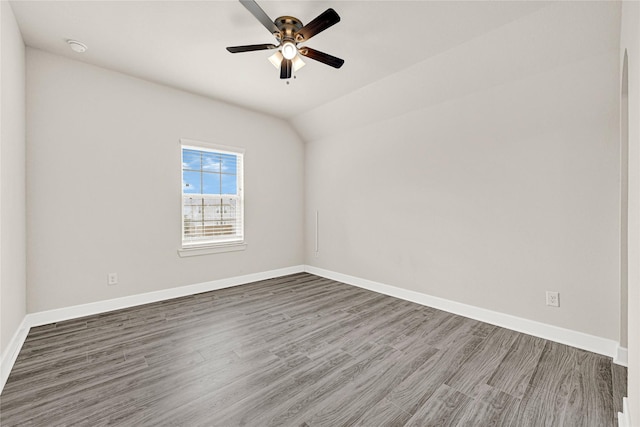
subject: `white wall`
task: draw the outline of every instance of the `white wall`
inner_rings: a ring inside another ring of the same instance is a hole
[[[1,28],[0,107],[0,287],[0,352],[3,361],[12,355],[5,354],[9,349],[9,343],[17,331],[26,313],[26,300],[25,197],[25,47],[10,6],[7,1],[0,1]]]
[[[624,51],[628,52],[628,101],[629,127],[628,131],[629,147],[629,184],[628,205],[629,209],[628,224],[628,376],[628,391],[629,415],[631,419],[630,427],[640,425],[640,246],[640,4],[636,2],[624,1],[622,8],[622,22],[619,60],[622,65]]]
[[[28,311],[35,312],[302,264],[303,143],[284,121],[82,63],[28,48],[27,53],[27,147]],[[246,251],[179,258],[181,213],[180,137],[245,148]],[[118,272],[120,284],[107,287],[108,272]]]
[[[306,264],[614,340],[619,338],[619,84],[618,65],[620,4],[612,2],[557,3],[294,119],[306,140]],[[545,307],[545,290],[560,291],[561,308]],[[314,256],[314,211],[319,210],[319,255]],[[314,128],[313,123],[337,125]]]

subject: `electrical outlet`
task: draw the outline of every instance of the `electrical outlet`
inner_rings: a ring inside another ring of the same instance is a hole
[[[548,306],[559,307],[559,292],[547,291],[546,294],[546,305]]]
[[[118,283],[118,277],[117,273],[109,273],[108,276],[108,286],[115,285]]]

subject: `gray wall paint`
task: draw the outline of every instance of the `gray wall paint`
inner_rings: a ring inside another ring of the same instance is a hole
[[[0,91],[1,95],[0,114],[1,129],[0,144],[0,354],[4,355],[10,341],[18,329],[26,313],[26,264],[25,197],[25,47],[9,3],[3,0],[0,4],[1,26],[1,50]]]
[[[337,129],[307,130],[306,171],[306,236],[313,236],[315,210],[320,211],[320,252],[316,258],[311,239],[306,241],[306,262],[311,265],[615,340],[619,338],[619,85],[618,64],[620,4],[608,3],[562,3],[531,15],[369,87],[299,118],[316,123],[330,123],[342,111],[358,111],[353,123],[338,120]],[[545,290],[560,291],[561,308],[545,306]],[[472,58],[484,58],[476,68]],[[408,94],[404,105],[401,94]]]
[[[28,307],[29,313],[297,265],[302,264],[303,144],[290,127],[283,121],[103,69],[28,48],[27,53],[27,132]],[[180,137],[245,148],[246,251],[179,258],[181,201]],[[108,272],[118,272],[120,284],[107,287]]]

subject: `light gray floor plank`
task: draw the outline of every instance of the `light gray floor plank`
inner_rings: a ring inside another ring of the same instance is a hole
[[[575,349],[558,343],[546,342],[542,355],[526,391],[518,406],[513,418],[513,426],[551,426],[562,425],[562,419],[566,406],[571,385],[575,361],[574,354]]]
[[[323,378],[315,384],[310,384],[308,389],[303,393],[288,401],[284,402],[283,408],[279,410],[277,415],[269,419],[266,425],[272,426],[289,425],[300,425],[313,416],[320,409],[327,406],[327,401],[339,405],[340,401],[334,399],[341,391],[355,381],[365,381],[371,374],[379,371],[380,363],[398,356],[398,351],[390,347],[366,343],[359,350],[356,357],[344,368]]]
[[[183,426],[372,426],[434,425],[495,426],[615,425],[615,415],[626,392],[626,369],[612,364],[608,358],[305,273],[300,273],[244,285],[32,328],[26,340],[0,398],[0,424],[4,426],[101,425],[140,426],[178,425]]]
[[[535,371],[545,345],[545,340],[527,335],[519,334],[517,338],[494,373],[486,383],[496,389],[501,390],[517,398],[522,398]]]
[[[487,383],[492,377],[499,367],[517,339],[520,334],[503,328],[498,328],[493,331],[465,362],[445,383],[451,387],[471,397],[475,397],[481,385]]]
[[[420,409],[416,412],[406,425],[409,427],[436,426],[454,426],[458,425],[464,415],[465,411],[471,406],[473,399],[458,391],[444,384],[442,384]]]
[[[480,426],[486,427],[493,426],[508,426],[513,425],[513,418],[520,400],[508,394],[489,385],[484,385],[479,388],[478,394],[469,407],[464,413],[458,425],[461,426],[473,427]]]
[[[374,405],[365,412],[360,419],[358,419],[354,425],[358,427],[384,426],[391,427],[400,427],[405,425],[407,421],[411,418],[410,414],[404,411],[387,399],[385,398]]]
[[[590,423],[594,425],[605,425],[614,419],[611,360],[603,356],[580,350],[575,350],[574,355],[575,361],[570,390],[566,408],[563,415],[563,424],[567,426],[577,426],[586,425]]]
[[[360,376],[338,390],[330,399],[322,404],[317,412],[304,420],[310,425],[351,426],[371,407],[375,405],[387,396],[392,389],[438,352],[435,348],[417,345],[403,353],[396,350],[392,355],[376,365],[375,371],[365,376]],[[399,360],[404,360],[400,364]]]
[[[622,407],[623,398],[627,396],[627,369],[624,367],[616,364],[612,364],[612,382],[614,398],[613,404],[614,406],[614,413],[617,420],[617,412],[623,412],[623,405]]]
[[[421,408],[444,382],[458,371],[465,361],[476,349],[482,342],[481,338],[473,336],[459,336],[458,343],[445,350],[439,350],[439,353],[425,363],[392,390],[387,397],[391,401],[405,411],[413,415]]]

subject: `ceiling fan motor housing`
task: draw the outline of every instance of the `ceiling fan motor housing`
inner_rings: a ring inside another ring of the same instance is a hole
[[[296,37],[296,34],[303,26],[302,22],[298,19],[294,17],[290,16],[282,16],[275,19],[274,24],[279,28],[280,32],[275,34],[275,37],[282,42],[286,41],[290,41],[296,43],[303,41],[303,38],[300,34],[300,37]]]

